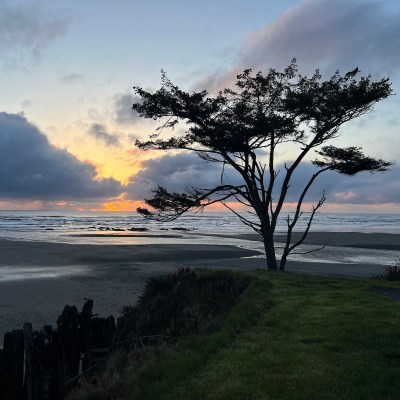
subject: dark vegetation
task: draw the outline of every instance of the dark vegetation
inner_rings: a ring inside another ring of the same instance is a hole
[[[131,338],[155,335],[163,335],[175,338],[180,338],[191,334],[206,332],[215,317],[228,311],[238,299],[248,284],[247,280],[235,278],[230,272],[199,273],[186,268],[182,268],[173,273],[151,278],[147,282],[143,293],[135,306],[127,306],[122,309],[122,316],[118,321],[118,328],[115,341],[120,342],[125,341]]]
[[[392,281],[400,281],[400,261],[396,261],[392,266],[387,266],[381,273],[374,276],[375,279],[385,280]]]
[[[210,205],[219,202],[239,217],[241,221],[263,237],[268,269],[277,270],[274,237],[277,222],[287,198],[295,172],[301,164],[314,153],[315,172],[303,183],[303,188],[296,193],[297,205],[293,215],[287,217],[287,238],[279,266],[279,270],[284,270],[287,258],[306,238],[316,212],[326,200],[324,192],[312,207],[307,219],[306,227],[299,239],[293,240],[292,233],[298,221],[303,216],[303,208],[309,189],[317,178],[326,171],[332,171],[351,176],[363,171],[375,172],[388,170],[389,162],[365,156],[360,147],[339,148],[327,143],[339,136],[342,125],[372,110],[374,104],[388,97],[392,92],[388,77],[374,82],[369,75],[358,78],[358,68],[341,75],[337,72],[328,80],[323,81],[318,70],[310,77],[299,74],[294,60],[282,73],[272,68],[265,75],[260,72],[253,74],[251,68],[238,75],[235,89],[227,88],[212,96],[206,91],[189,93],[182,90],[163,75],[161,88],[152,94],[139,87],[133,88],[141,100],[132,106],[142,117],[160,121],[160,126],[148,141],[136,141],[136,146],[142,149],[175,150],[186,150],[194,152],[205,161],[221,164],[220,185],[209,188],[192,187],[183,193],[173,193],[161,186],[154,190],[154,197],[145,201],[152,209],[139,208],[138,212],[147,218],[162,220],[173,220],[189,210],[201,210]],[[288,143],[298,151],[291,161],[279,167],[277,161]],[[169,128],[173,129],[178,126],[187,127],[183,135],[175,134],[161,138]],[[239,177],[241,184],[232,184],[224,175],[229,169]],[[235,201],[243,205],[246,212],[242,213],[231,207],[229,201]]]

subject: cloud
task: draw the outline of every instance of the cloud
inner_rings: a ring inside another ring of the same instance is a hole
[[[32,105],[32,101],[27,99],[23,101],[22,100],[21,106],[22,108],[26,108],[31,106]]]
[[[166,187],[169,191],[182,192],[188,187],[211,188],[220,184],[221,174],[221,164],[207,163],[193,153],[181,153],[173,155],[167,155],[154,159],[147,160],[142,162],[142,169],[134,176],[129,179],[127,194],[130,199],[137,200],[153,196],[151,190],[160,185]],[[324,190],[328,202],[346,204],[379,204],[395,203],[400,204],[400,167],[394,166],[390,172],[371,174],[366,172],[350,177],[329,171],[319,177],[309,191],[306,202],[315,202],[319,200]],[[301,192],[308,181],[316,170],[314,166],[308,163],[303,163],[298,168],[293,176],[287,197],[287,202],[297,202]],[[234,171],[228,168],[225,172],[224,182],[234,185],[242,184],[241,177]],[[276,167],[281,170],[278,175],[277,186],[281,184],[285,170],[283,165]]]
[[[168,154],[158,158],[146,160],[142,162],[142,169],[135,175],[130,177],[128,187],[128,194],[131,199],[136,200],[151,197],[152,193],[151,191],[159,185],[166,187],[169,191],[180,192],[184,191],[187,187],[210,188],[220,184],[221,176],[220,164],[210,163],[206,162],[193,153],[181,153],[173,155]],[[227,183],[236,184],[241,182],[232,171],[227,171],[227,175],[224,180]]]
[[[60,77],[59,80],[61,83],[70,84],[78,83],[78,82],[82,81],[84,75],[75,73],[69,73],[71,74],[67,74]]]
[[[0,2],[0,49],[4,55],[9,58],[5,61],[10,65],[24,57],[25,51],[32,57],[38,57],[47,46],[66,31],[68,20],[65,16],[61,16],[48,10],[45,11],[33,3],[6,4],[8,2]]]
[[[345,204],[372,204],[377,205],[393,203],[400,204],[400,166],[392,166],[390,171],[383,173],[375,173],[363,172],[351,177],[343,175],[330,171],[323,173],[314,183],[307,195],[307,201],[314,202],[318,201],[324,190],[328,203]],[[315,167],[308,163],[304,163],[299,166],[292,180],[288,195],[287,201],[292,202],[296,202],[305,184],[316,170]],[[283,175],[283,167],[281,172]]]
[[[353,178],[349,178],[345,179],[337,185],[335,190],[332,194],[331,200],[335,203],[344,204],[371,204],[378,205],[391,203],[400,204],[400,166],[394,166],[391,170],[385,173],[379,174],[360,173],[359,175]]]
[[[72,201],[77,200],[102,199],[117,196],[122,192],[123,188],[120,182],[112,178],[97,179],[95,167],[90,163],[80,161],[67,151],[58,148],[50,144],[45,135],[22,115],[0,112],[0,199],[7,200],[15,199],[22,200],[41,200],[45,201],[54,200]]]
[[[384,10],[383,5],[375,2],[340,0],[309,1],[285,12],[279,19],[250,36],[243,47],[239,60],[240,65],[256,65],[260,67],[275,66],[284,67],[294,57],[298,58],[300,64],[310,71],[318,67],[330,74],[338,68],[349,70],[357,66],[365,71],[380,75],[399,73],[400,54],[398,50],[400,46],[400,14],[390,14]]]
[[[140,97],[128,94],[117,94],[115,97],[114,105],[115,119],[117,123],[124,125],[132,124],[136,122],[140,119],[139,115],[136,111],[132,110],[133,103],[141,101]]]
[[[195,86],[215,91],[225,87],[235,81],[236,74],[246,68],[260,69],[265,70],[271,67],[281,69],[288,65],[293,58],[297,58],[302,73],[311,73],[318,67],[325,77],[330,76],[338,69],[342,72],[351,70],[358,66],[364,74],[371,73],[376,78],[388,75],[392,77],[400,75],[400,13],[390,13],[385,10],[383,3],[355,0],[307,0],[297,6],[289,9],[273,22],[249,35],[242,46],[233,68],[229,71],[207,76]]]
[[[103,125],[101,124],[96,123],[92,124],[89,130],[89,134],[94,137],[99,141],[109,146],[120,146],[120,144],[119,137],[115,134],[114,134],[107,132],[107,128]]]

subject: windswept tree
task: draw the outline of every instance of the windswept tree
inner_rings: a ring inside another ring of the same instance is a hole
[[[191,210],[199,210],[217,202],[222,203],[263,238],[268,270],[278,270],[274,240],[278,219],[287,198],[289,188],[295,171],[313,151],[317,156],[312,163],[316,168],[297,195],[297,205],[293,213],[286,217],[287,236],[279,266],[279,270],[284,270],[288,255],[305,240],[316,212],[326,200],[324,193],[311,208],[304,232],[294,241],[292,233],[303,212],[306,195],[317,177],[327,171],[336,171],[341,174],[354,175],[362,171],[378,172],[388,170],[389,162],[365,156],[359,147],[338,148],[326,143],[338,137],[343,124],[370,111],[377,102],[389,96],[392,91],[388,77],[374,83],[369,75],[358,78],[359,68],[342,75],[337,72],[328,80],[323,80],[318,70],[311,76],[304,76],[298,73],[295,59],[282,73],[272,68],[265,74],[260,72],[253,74],[251,68],[238,75],[235,89],[228,88],[212,96],[206,91],[188,93],[173,85],[163,72],[161,88],[153,93],[146,91],[139,87],[133,88],[142,101],[133,104],[133,109],[142,117],[159,121],[159,126],[149,141],[136,141],[136,146],[142,149],[175,150],[193,151],[204,160],[221,165],[221,179],[219,185],[209,188],[192,187],[181,193],[172,193],[160,186],[154,190],[153,198],[144,200],[152,209],[140,208],[136,210],[145,217],[160,220],[172,220]],[[297,152],[292,161],[279,170],[277,160],[279,150],[287,143],[296,144]],[[231,185],[224,178],[224,171],[228,168],[235,170],[241,179],[241,185]],[[250,215],[231,206],[231,200],[241,203]],[[179,134],[175,128],[182,126],[181,122],[186,123],[184,133]],[[171,134],[162,138],[168,128]]]

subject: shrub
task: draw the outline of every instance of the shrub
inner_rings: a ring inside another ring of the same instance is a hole
[[[374,276],[375,279],[379,279],[391,281],[400,281],[400,260],[398,260],[391,266],[387,266],[383,271],[383,272]]]
[[[165,335],[180,338],[192,334],[206,331],[215,317],[226,312],[236,303],[247,286],[248,282],[238,278],[228,271],[218,271],[211,274],[195,272],[187,268],[181,268],[173,273],[151,278],[147,282],[143,292],[135,306],[127,306],[122,309],[122,315],[119,319],[117,331],[114,339],[116,343],[128,340],[131,338],[155,335]]]

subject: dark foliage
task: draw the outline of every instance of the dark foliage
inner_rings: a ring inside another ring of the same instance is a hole
[[[313,164],[321,168],[328,168],[336,171],[342,174],[350,175],[354,175],[359,172],[363,171],[376,172],[381,172],[386,171],[391,164],[390,162],[386,162],[381,159],[376,159],[364,156],[360,148],[358,147],[339,148],[332,146],[326,146],[321,149],[323,150],[316,152],[320,155],[324,157],[324,160],[315,160]]]
[[[230,272],[216,272],[211,275],[197,273],[185,267],[170,274],[152,278],[147,281],[144,291],[135,306],[126,306],[122,311],[122,316],[118,322],[118,327],[115,339],[118,342],[138,337],[153,335],[164,335],[178,338],[191,334],[206,331],[215,317],[227,311],[236,303],[247,286],[248,282],[234,277]]]
[[[387,266],[381,274],[378,274],[373,277],[375,279],[385,280],[392,281],[400,281],[400,261],[396,261],[393,266]]]

